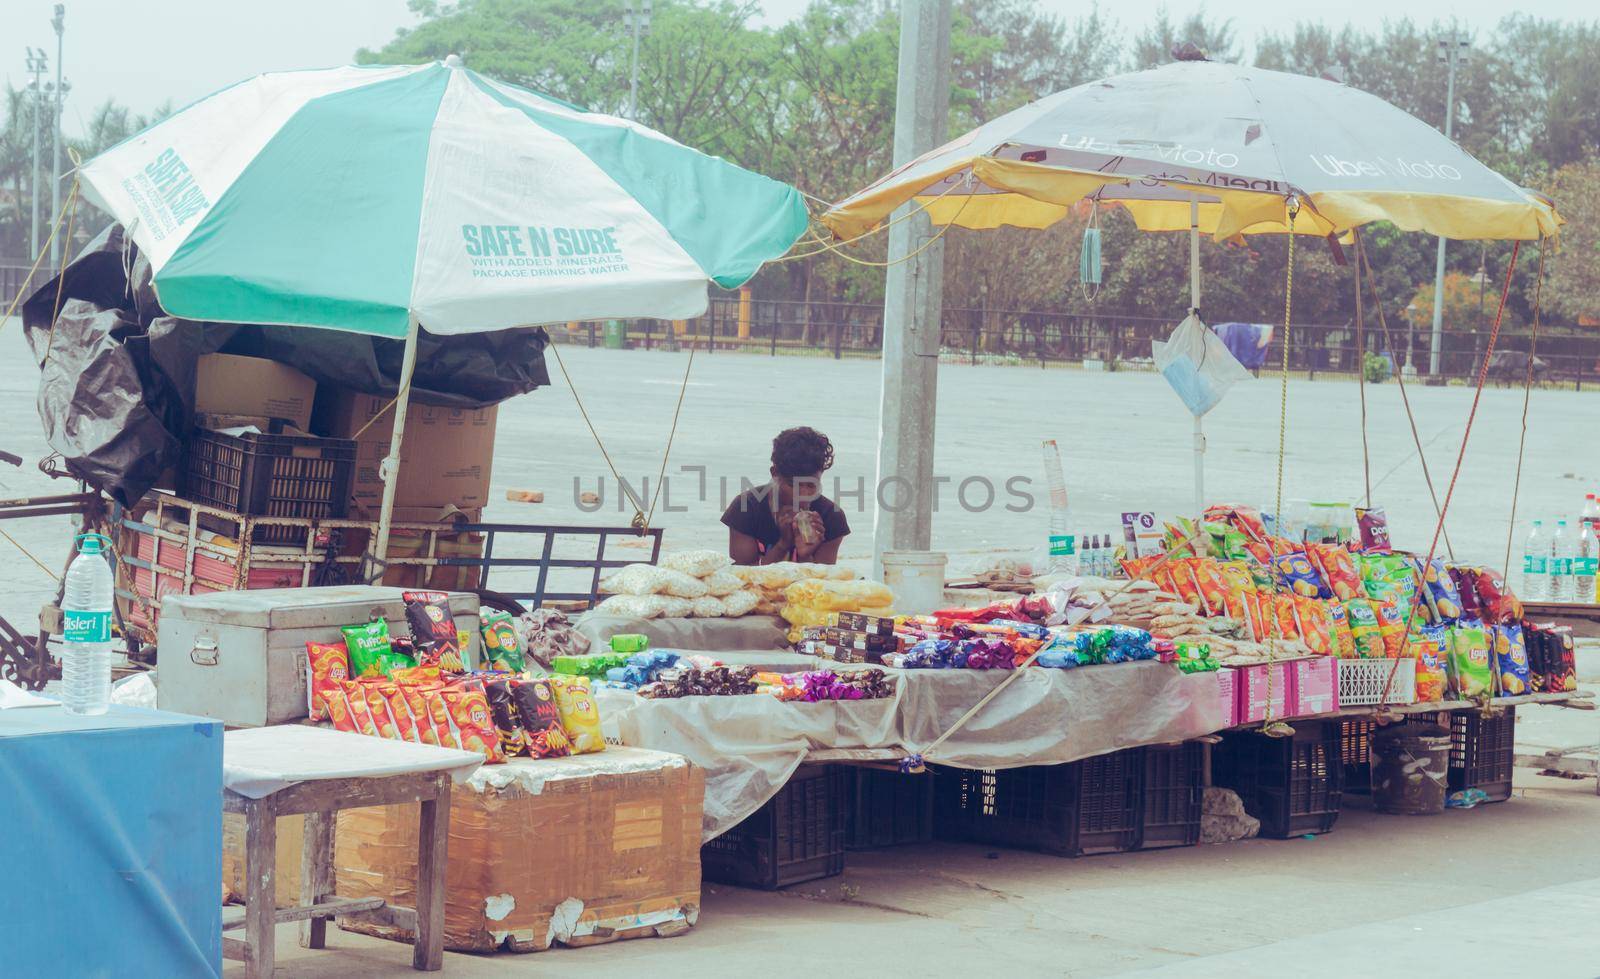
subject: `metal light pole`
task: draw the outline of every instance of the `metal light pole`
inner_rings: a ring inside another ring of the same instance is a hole
[[[652,0],[624,0],[624,25],[632,30],[632,56],[629,97],[627,117],[634,121],[638,121],[637,100],[640,44],[641,36],[648,33],[653,7]]]
[[[42,77],[47,68],[45,51],[27,47],[27,69],[34,77],[30,91],[33,115],[32,172],[30,187],[31,206],[30,247],[29,260],[37,259],[39,255],[40,197],[40,162],[41,128],[40,105],[44,95]]]
[[[1455,83],[1458,66],[1466,62],[1471,42],[1467,35],[1454,33],[1437,40],[1437,59],[1447,65],[1447,100],[1444,133],[1448,139],[1453,138],[1453,120],[1455,101]],[[1430,375],[1439,374],[1442,340],[1442,319],[1446,250],[1446,239],[1441,236],[1438,240],[1437,249],[1430,360]]]
[[[52,225],[60,221],[61,128],[62,103],[64,96],[64,84],[62,76],[62,59],[64,32],[64,4],[56,3],[52,23],[58,40],[53,127],[53,144],[51,177],[52,193]],[[50,261],[52,269],[58,269],[62,237],[58,234],[51,237]]]

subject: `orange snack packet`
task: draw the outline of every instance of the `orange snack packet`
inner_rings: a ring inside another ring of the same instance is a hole
[[[449,713],[449,718],[458,735],[461,749],[484,754],[488,763],[500,763],[506,760],[484,690],[480,684],[473,688],[446,689],[439,694]]]
[[[318,721],[327,719],[329,715],[328,708],[323,696],[329,688],[327,684],[331,681],[341,681],[349,679],[349,659],[344,642],[326,643],[307,641],[308,712],[311,720]]]
[[[1327,603],[1320,600],[1297,595],[1294,599],[1301,637],[1311,652],[1321,655],[1333,655],[1333,641]]]

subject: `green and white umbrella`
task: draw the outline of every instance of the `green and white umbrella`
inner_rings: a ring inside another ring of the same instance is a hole
[[[577,320],[636,317],[691,318],[706,311],[708,281],[733,289],[790,248],[808,226],[805,206],[797,190],[684,146],[637,123],[581,109],[468,71],[454,58],[419,66],[349,67],[260,75],[215,93],[86,163],[79,174],[87,197],[120,221],[153,266],[155,291],[168,314],[194,320],[318,327],[407,340],[388,475],[397,463],[419,327],[435,334],[456,334]],[[388,478],[375,554],[384,555],[394,484]]]

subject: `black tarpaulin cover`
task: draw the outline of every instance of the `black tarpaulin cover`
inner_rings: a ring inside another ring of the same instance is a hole
[[[290,365],[322,384],[379,396],[396,394],[404,347],[403,341],[304,327],[203,323],[166,316],[155,296],[150,265],[115,224],[93,241],[61,274],[36,290],[23,305],[24,330],[41,372],[37,406],[49,443],[73,474],[128,505],[154,486],[164,470],[178,463],[192,418],[195,369],[200,355],[219,352],[267,358]],[[429,335],[423,323],[411,395],[416,402],[459,407],[484,407],[550,383],[542,352],[549,338],[540,327],[446,337]]]

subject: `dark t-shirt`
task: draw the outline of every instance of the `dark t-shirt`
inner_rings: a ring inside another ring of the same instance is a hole
[[[758,487],[743,493],[732,502],[721,518],[722,522],[731,529],[745,534],[757,540],[762,554],[779,542],[781,535],[771,504],[771,490],[765,487]],[[822,519],[824,542],[844,537],[851,532],[845,513],[826,497],[820,496],[810,501],[810,509]]]

